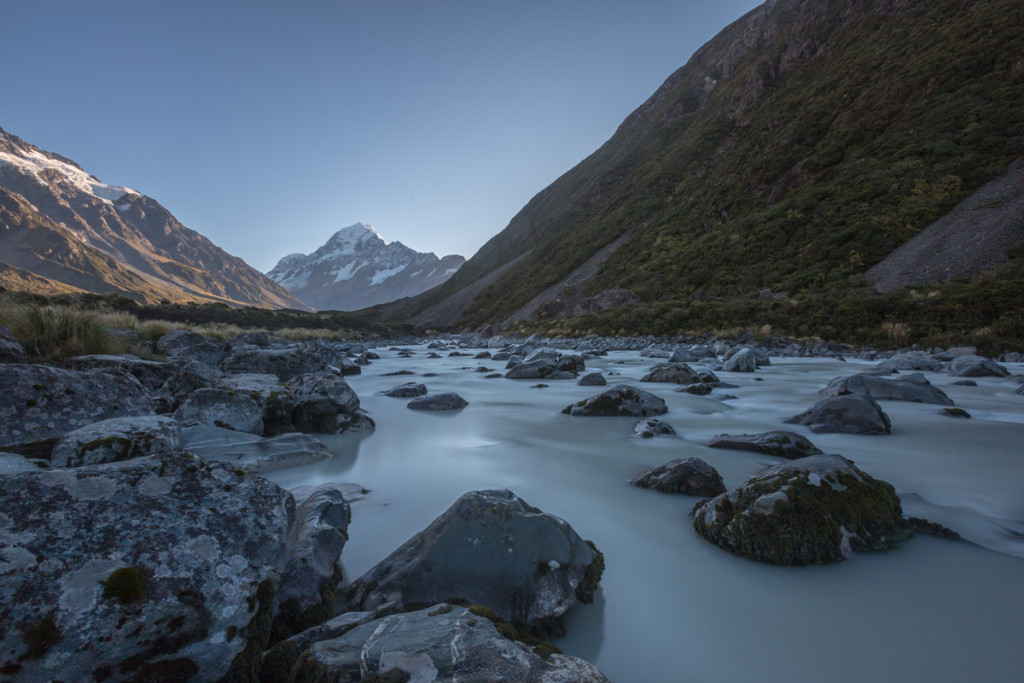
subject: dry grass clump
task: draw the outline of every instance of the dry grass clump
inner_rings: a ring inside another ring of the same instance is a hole
[[[83,310],[69,306],[57,306],[33,304],[0,306],[0,324],[6,327],[25,349],[31,361],[56,361],[79,355],[120,353],[124,352],[124,343],[105,325],[97,312]]]

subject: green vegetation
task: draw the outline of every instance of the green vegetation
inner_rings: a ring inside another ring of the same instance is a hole
[[[133,566],[127,566],[116,570],[110,574],[104,584],[103,597],[107,599],[117,599],[123,606],[136,602],[144,596],[144,577],[141,571]]]
[[[32,303],[24,306],[14,306],[7,304],[0,306],[0,324],[7,328],[25,349],[31,360],[45,360],[54,361],[78,355],[116,353],[124,350],[123,343],[103,325],[97,313],[68,306]]]
[[[634,228],[636,234],[600,267],[582,293],[591,296],[606,289],[627,288],[643,302],[616,312],[615,328],[599,317],[565,324],[598,332],[655,333],[770,325],[791,335],[875,339],[884,320],[909,326],[908,339],[979,332],[979,345],[1005,338],[1020,340],[1020,320],[1005,303],[1021,293],[1021,259],[994,281],[957,284],[941,305],[920,305],[908,297],[880,297],[869,292],[862,273],[982,185],[1000,175],[1024,150],[1024,6],[1017,0],[910,2],[897,5],[869,0],[852,5],[832,0],[794,16],[777,11],[778,30],[759,46],[740,52],[740,24],[729,27],[691,60],[598,151],[540,193],[436,294],[404,314],[425,308],[518,256],[524,257],[477,297],[457,325],[471,328],[505,319],[618,236]],[[757,291],[768,288],[791,297],[778,306],[756,300]],[[798,311],[779,310],[797,300]]]

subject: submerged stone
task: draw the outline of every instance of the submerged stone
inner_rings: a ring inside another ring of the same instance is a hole
[[[649,392],[627,385],[618,385],[610,388],[598,395],[568,406],[561,412],[574,416],[622,416],[645,417],[651,415],[658,415],[666,413],[668,409],[663,399]]]
[[[636,486],[650,489],[663,493],[676,493],[706,497],[718,495],[726,490],[721,475],[710,464],[698,458],[687,458],[674,460],[649,470],[630,483]]]
[[[718,435],[708,442],[707,447],[751,451],[791,459],[803,458],[807,456],[821,454],[821,450],[816,447],[805,437],[795,432],[779,430],[750,435],[736,435],[726,434]]]
[[[788,419],[784,422],[808,426],[814,433],[844,433],[878,435],[891,433],[891,424],[888,416],[883,412],[878,404],[870,398],[856,395],[848,395],[828,398],[818,402],[805,412]]]

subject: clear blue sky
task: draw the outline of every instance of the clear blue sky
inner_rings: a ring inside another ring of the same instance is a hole
[[[0,3],[3,31],[0,67],[0,127],[40,147],[67,156],[106,183],[129,186],[160,201],[185,224],[262,271],[270,269],[283,254],[313,251],[338,229],[359,221],[372,225],[389,241],[398,240],[417,250],[470,255],[501,229],[530,198],[601,145],[698,47],[759,3],[755,0],[406,0],[295,0],[287,2],[196,0],[12,0]]]

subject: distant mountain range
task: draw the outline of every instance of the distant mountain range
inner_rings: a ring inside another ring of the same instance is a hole
[[[386,242],[371,226],[357,223],[337,232],[322,246],[311,254],[293,254],[283,257],[267,275],[301,300],[319,310],[355,310],[416,295],[444,283],[465,263],[465,257],[450,254],[439,259],[435,254],[417,252],[399,242]]]
[[[131,189],[103,183],[69,159],[44,151],[0,128],[0,287],[49,295],[81,292],[114,293],[143,302],[211,302],[272,308],[310,309],[278,284],[182,224],[158,202]]]
[[[605,144],[538,194],[442,286],[413,299],[379,308],[382,317],[435,327],[478,328],[485,325],[589,316],[562,329],[613,331],[678,330],[694,324],[768,326],[786,318],[801,335],[877,328],[893,302],[876,293],[941,281],[942,295],[959,287],[959,300],[908,296],[898,319],[912,326],[921,311],[930,306],[933,329],[963,329],[978,332],[1018,329],[1010,292],[1024,284],[1024,224],[1012,198],[1024,192],[1019,172],[1007,171],[1024,150],[1024,3],[1016,0],[769,0],[721,31],[631,114]],[[896,249],[962,203],[959,219],[947,222],[942,233],[883,263]],[[836,328],[840,300],[846,326]],[[985,271],[988,281],[965,281]],[[617,308],[604,314],[602,300]]]

